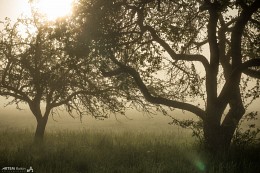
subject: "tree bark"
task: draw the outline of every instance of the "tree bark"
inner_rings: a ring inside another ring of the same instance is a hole
[[[43,141],[45,130],[48,119],[48,117],[43,117],[39,118],[35,118],[37,119],[37,126],[36,128],[34,140],[36,143],[41,142]]]
[[[225,150],[225,148],[223,142],[223,134],[221,134],[221,130],[220,121],[217,121],[216,118],[216,113],[214,113],[211,111],[206,112],[208,113],[207,117],[204,119],[203,123],[203,127],[205,142],[205,146],[207,150],[214,154],[219,152]]]
[[[207,115],[205,119],[204,120],[204,124],[203,126],[205,142],[206,147],[210,152],[214,154],[226,152],[229,148],[235,131],[238,124],[245,112],[240,95],[238,90],[238,92],[231,98],[233,98],[229,103],[231,108],[225,117],[222,123],[219,115],[223,113],[219,112],[217,106],[213,107],[212,106],[210,110],[207,110]]]
[[[212,124],[207,121],[204,121],[204,132],[205,144],[206,148],[210,153],[214,155],[218,154],[220,155],[228,151],[230,147],[235,130],[237,126],[237,123],[230,125],[219,126],[215,124]]]
[[[232,90],[236,91],[232,94],[232,98],[229,103],[230,107],[230,109],[223,121],[221,126],[223,130],[222,130],[225,135],[226,144],[227,143],[230,145],[232,138],[237,126],[238,126],[239,122],[245,113],[245,109],[243,105],[243,103],[241,97],[239,86],[238,86],[234,89]]]

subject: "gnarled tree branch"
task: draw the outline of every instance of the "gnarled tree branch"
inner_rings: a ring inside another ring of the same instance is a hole
[[[142,93],[145,99],[149,102],[155,104],[159,104],[188,111],[193,113],[202,119],[204,119],[205,115],[205,111],[191,104],[186,103],[173,100],[172,100],[158,96],[153,96],[149,91],[147,87],[144,83],[141,77],[137,71],[133,68],[125,65],[121,63],[114,57],[110,57],[111,60],[119,66],[119,68],[115,70],[108,72],[104,72],[106,71],[102,69],[101,71],[104,76],[109,77],[121,74],[122,73],[126,73],[130,75],[134,80],[138,87]]]

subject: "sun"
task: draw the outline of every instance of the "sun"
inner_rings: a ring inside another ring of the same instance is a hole
[[[49,19],[47,20],[54,20],[60,17],[62,17],[68,15],[72,12],[72,6],[73,0],[37,0],[35,1],[34,2],[34,7],[37,11],[38,12],[44,15]]]

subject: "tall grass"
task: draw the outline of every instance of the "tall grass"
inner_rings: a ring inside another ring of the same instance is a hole
[[[239,151],[234,150],[223,159],[217,159],[207,156],[207,154],[199,149],[191,138],[176,136],[173,134],[165,132],[156,134],[147,132],[143,133],[126,132],[118,133],[110,131],[101,131],[87,130],[78,132],[74,131],[65,131],[46,134],[45,142],[39,146],[33,145],[33,133],[28,130],[18,131],[10,130],[0,131],[0,164],[1,168],[8,166],[28,167],[32,166],[37,173],[81,173],[85,172],[94,173],[169,173],[217,172],[215,173],[226,172],[234,173],[243,172],[260,172],[260,167],[258,163],[260,159],[259,153],[259,149],[255,148],[248,150]]]

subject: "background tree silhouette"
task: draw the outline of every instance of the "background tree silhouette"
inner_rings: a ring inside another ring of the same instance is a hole
[[[81,38],[77,40],[78,44],[84,40],[92,40],[93,51],[96,58],[103,62],[100,66],[103,75],[116,83],[120,83],[120,89],[125,91],[128,101],[141,95],[149,102],[155,105],[166,114],[166,110],[159,105],[166,106],[171,109],[180,109],[191,112],[198,117],[202,122],[206,147],[214,152],[229,148],[234,133],[249,104],[259,96],[260,61],[259,54],[259,30],[260,26],[259,15],[260,1],[256,0],[249,1],[237,0],[221,1],[223,0],[186,1],[164,0],[140,0],[130,1],[126,0],[102,1],[79,1],[75,6],[74,21],[80,29]],[[203,56],[202,52],[204,48],[209,49],[209,56]],[[180,122],[174,118],[175,123]]]
[[[43,139],[45,128],[50,114],[54,113],[58,107],[64,106],[65,110],[72,116],[76,112],[81,118],[83,114],[88,114],[98,118],[106,118],[110,112],[115,113],[123,109],[123,102],[118,102],[118,98],[113,96],[116,91],[113,86],[104,81],[102,75],[95,66],[95,62],[88,58],[88,52],[84,51],[84,54],[76,52],[77,57],[84,57],[84,60],[75,59],[73,54],[67,54],[72,48],[66,45],[62,41],[68,40],[66,33],[61,34],[56,31],[63,27],[62,23],[62,19],[54,23],[48,22],[40,14],[35,13],[32,18],[18,19],[14,24],[7,18],[2,24],[3,28],[0,33],[0,95],[13,100],[8,104],[16,104],[19,109],[19,103],[24,103],[28,104],[30,109],[37,121],[37,126],[35,134],[35,140],[39,141]]]

